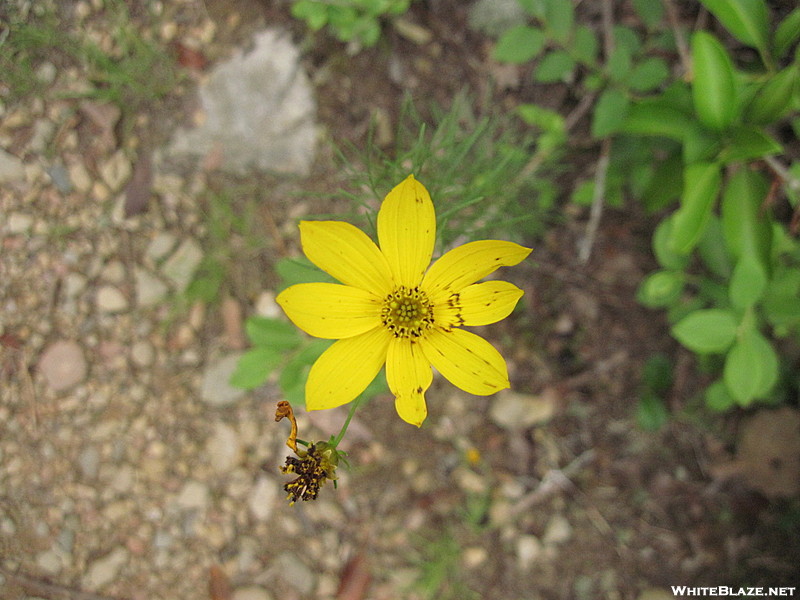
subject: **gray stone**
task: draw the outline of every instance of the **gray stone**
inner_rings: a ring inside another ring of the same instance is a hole
[[[50,388],[56,391],[64,391],[83,381],[87,373],[87,364],[81,347],[74,341],[54,341],[43,353],[38,363],[38,367]]]
[[[167,285],[155,276],[143,269],[137,267],[134,274],[135,278],[135,285],[137,304],[140,307],[150,307],[155,305],[162,301],[167,295],[169,290]]]
[[[202,250],[199,244],[192,239],[186,239],[170,257],[165,262],[162,268],[162,271],[165,277],[172,281],[179,292],[185,291],[192,279],[197,268],[202,260],[203,256]]]
[[[15,212],[8,215],[6,225],[8,232],[12,234],[20,234],[27,233],[31,229],[34,219],[29,215]]]
[[[160,232],[155,235],[148,245],[146,252],[147,257],[154,261],[158,261],[165,257],[175,246],[177,242],[177,238],[172,234],[165,232]]]
[[[478,0],[470,6],[468,13],[468,24],[472,29],[496,38],[509,28],[525,22],[527,18],[526,14],[518,0]]]
[[[97,292],[96,301],[98,310],[105,313],[118,313],[127,310],[128,306],[128,302],[124,295],[116,287],[109,285],[103,285]]]
[[[226,473],[233,469],[239,461],[241,453],[242,445],[238,435],[232,427],[224,423],[217,423],[212,434],[207,443],[206,449],[209,456],[209,460],[214,471],[218,473]]]
[[[203,400],[209,404],[216,406],[224,406],[232,404],[244,395],[245,390],[233,387],[229,382],[231,376],[236,368],[240,357],[239,353],[228,356],[210,365],[205,371],[202,385],[201,396]]]
[[[495,424],[505,429],[514,430],[523,429],[544,423],[550,420],[555,412],[557,396],[554,390],[546,389],[539,395],[522,394],[508,389],[497,394],[491,405],[490,415]]]
[[[278,494],[278,483],[273,480],[262,476],[257,481],[255,485],[252,489],[248,498],[248,504],[251,513],[256,520],[261,521],[265,521],[269,518],[273,511]]]
[[[137,366],[142,368],[151,366],[155,359],[155,351],[151,343],[145,340],[140,340],[135,342],[131,348],[131,361]]]
[[[237,588],[233,594],[233,600],[271,600],[271,596],[269,594],[264,588],[257,586],[249,586],[247,587]]]
[[[287,33],[273,28],[255,35],[251,51],[237,53],[229,60],[216,66],[198,91],[203,112],[201,124],[192,130],[178,130],[167,152],[174,158],[190,157],[197,158],[216,156],[215,160],[223,170],[243,174],[254,168],[261,171],[305,175],[310,171],[316,141],[315,106],[309,79],[299,63],[299,53]]]
[[[198,481],[187,481],[184,485],[177,497],[176,502],[181,508],[188,509],[203,509],[208,505],[209,499],[209,490],[206,485]]]
[[[25,175],[25,171],[22,161],[14,155],[8,153],[4,150],[0,148],[0,183],[6,183],[24,179]]]
[[[78,461],[78,465],[83,476],[88,479],[94,479],[98,474],[100,459],[100,455],[98,449],[94,446],[88,446],[79,454]]]
[[[119,547],[114,549],[108,554],[90,564],[83,580],[84,585],[90,590],[97,590],[107,585],[115,580],[124,564],[128,561],[129,553],[123,548]]]

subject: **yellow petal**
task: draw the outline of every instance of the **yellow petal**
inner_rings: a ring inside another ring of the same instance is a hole
[[[504,319],[511,313],[524,292],[516,286],[510,283],[502,281],[488,281],[465,287],[458,295],[464,325],[471,326],[487,325]]]
[[[355,287],[329,283],[307,283],[291,286],[279,294],[276,301],[295,325],[312,336],[329,339],[347,338],[361,334],[380,325],[380,313],[382,302],[375,294]]]
[[[357,336],[337,341],[320,356],[311,368],[306,385],[306,410],[330,409],[352,401],[365,389],[378,373],[385,362],[389,343],[392,338],[391,334],[383,327],[379,327]]]
[[[393,288],[391,273],[388,262],[376,245],[366,234],[351,224],[337,221],[301,221],[299,226],[303,250],[308,259],[320,268],[344,284],[371,291],[384,297]]]
[[[500,267],[518,264],[528,256],[531,250],[510,241],[482,240],[468,243],[450,250],[438,259],[430,268],[424,278],[422,288],[431,296],[443,291],[459,292],[468,285],[476,282]]]
[[[424,394],[431,384],[432,380],[432,371],[429,363],[418,344],[407,338],[393,338],[389,346],[386,363],[386,375],[389,388],[396,397],[395,406],[400,417],[408,423],[418,426],[425,420],[427,413]]]
[[[426,357],[439,372],[454,385],[472,394],[481,395],[489,395],[509,386],[506,362],[497,350],[483,338],[462,329],[454,329],[447,331],[436,329],[428,333],[419,343]]]
[[[429,265],[434,247],[436,226],[434,207],[429,194],[423,185],[414,179],[414,175],[409,175],[404,181],[391,190],[382,203],[377,220],[377,229],[380,248],[388,261],[396,284],[412,288],[419,284],[425,271]]]

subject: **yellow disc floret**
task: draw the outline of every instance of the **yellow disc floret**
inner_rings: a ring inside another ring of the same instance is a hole
[[[425,293],[417,287],[411,288],[401,286],[386,296],[381,313],[382,324],[396,337],[410,338],[417,338],[423,335],[425,331],[433,326],[433,307]]]

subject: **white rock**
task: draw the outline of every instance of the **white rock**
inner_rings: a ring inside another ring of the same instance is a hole
[[[6,225],[8,232],[12,234],[21,234],[26,233],[31,229],[34,219],[29,215],[15,212],[8,215]]]
[[[540,395],[523,394],[509,390],[504,390],[496,395],[491,404],[490,415],[495,424],[505,429],[516,430],[523,429],[549,421],[555,412],[556,393],[546,390]]]
[[[105,556],[93,562],[89,567],[83,579],[83,584],[90,590],[97,590],[111,583],[115,580],[124,564],[128,561],[129,555],[128,551],[120,547],[113,550]]]
[[[175,246],[177,242],[177,238],[172,234],[165,232],[159,232],[149,243],[145,253],[147,257],[154,261],[157,261],[165,257]]]
[[[40,553],[36,557],[36,563],[38,567],[47,573],[53,575],[59,573],[63,567],[60,555],[52,549],[50,549]]]
[[[98,310],[107,313],[117,313],[122,312],[128,309],[128,302],[124,295],[116,287],[109,285],[103,285],[97,292],[96,301]]]
[[[271,291],[267,290],[258,295],[255,306],[255,312],[260,316],[271,318],[275,318],[283,314],[279,306],[275,300],[276,294]]]
[[[206,402],[215,406],[224,406],[232,404],[244,396],[245,390],[233,387],[229,382],[231,376],[236,368],[241,354],[236,352],[207,367],[203,379],[201,393],[201,398]]]
[[[131,348],[131,361],[137,366],[142,368],[151,366],[155,359],[155,351],[151,343],[145,340],[137,340]]]
[[[232,427],[224,423],[216,423],[213,434],[209,439],[206,447],[212,468],[218,473],[226,473],[232,470],[238,463],[241,455],[242,445],[238,435]]]
[[[25,177],[25,171],[24,166],[21,160],[15,156],[8,153],[0,147],[0,183],[7,183],[24,179]]]
[[[254,518],[259,521],[266,521],[272,513],[278,496],[279,488],[279,484],[275,481],[264,477],[260,477],[252,489],[248,498],[248,505]]]
[[[144,269],[137,267],[134,273],[137,307],[150,307],[159,303],[167,296],[169,289],[167,285],[153,274]]]
[[[177,504],[182,508],[187,509],[203,509],[209,504],[209,489],[204,483],[197,481],[188,481],[183,486],[176,499]]]
[[[233,594],[233,600],[272,600],[272,598],[268,592],[264,588],[256,586],[249,586],[247,587],[237,588]]]
[[[197,128],[190,130],[180,129],[175,135],[168,151],[172,156],[201,158],[217,153],[222,169],[243,174],[250,169],[304,175],[310,171],[316,142],[315,105],[309,79],[299,62],[299,54],[288,33],[270,29],[255,35],[251,51],[237,53],[227,61],[218,64],[198,90],[203,119]]]
[[[69,178],[72,184],[77,191],[85,194],[92,188],[93,181],[86,168],[83,163],[74,163],[68,167]]]
[[[516,551],[518,564],[521,570],[525,570],[531,567],[534,562],[541,557],[543,551],[543,547],[539,539],[533,535],[522,535],[517,539],[516,546]]]
[[[63,391],[72,387],[83,381],[87,373],[87,364],[82,349],[75,341],[57,341],[50,345],[43,353],[37,366],[52,390],[57,391]]]
[[[132,166],[130,161],[123,150],[119,150],[101,165],[99,169],[102,179],[112,191],[119,191],[131,176],[132,170]]]
[[[98,449],[94,446],[89,446],[82,450],[78,457],[78,465],[83,477],[90,479],[94,479],[98,474],[100,459],[100,455]]]
[[[570,539],[572,535],[572,528],[568,520],[563,515],[557,514],[552,516],[545,529],[543,540],[546,545],[552,545],[564,543]]]
[[[183,292],[187,288],[193,277],[203,257],[203,253],[201,248],[197,242],[192,239],[185,239],[177,249],[164,263],[162,270],[165,277],[172,281],[179,292]]]

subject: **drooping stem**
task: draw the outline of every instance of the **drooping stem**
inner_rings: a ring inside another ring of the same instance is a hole
[[[339,433],[334,439],[332,443],[333,448],[336,448],[341,440],[344,436],[352,418],[362,399],[362,396],[360,396],[351,402],[347,416]]]

